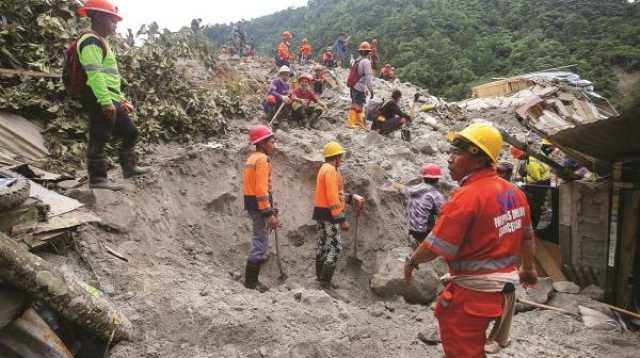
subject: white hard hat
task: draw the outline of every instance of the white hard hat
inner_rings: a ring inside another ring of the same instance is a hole
[[[285,65],[283,66],[279,69],[278,74],[285,73],[285,72],[287,73],[291,73],[291,71],[289,67]]]

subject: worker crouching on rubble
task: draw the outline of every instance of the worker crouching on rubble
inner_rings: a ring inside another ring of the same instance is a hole
[[[438,190],[437,186],[442,174],[441,168],[434,164],[425,164],[421,170],[421,175],[424,181],[417,185],[402,188],[402,193],[405,199],[409,224],[409,239],[412,248],[417,248],[432,230],[441,207],[445,200],[444,195]]]
[[[327,106],[317,98],[311,87],[311,82],[313,81],[313,77],[308,74],[302,74],[299,79],[299,87],[294,92],[292,98],[292,116],[294,120],[308,128],[312,128],[315,127],[319,118],[323,112],[328,110]]]
[[[252,220],[253,230],[249,254],[246,265],[245,276],[245,287],[263,292],[269,289],[258,281],[260,270],[267,258],[270,231],[275,230],[278,226],[278,219],[274,210],[271,189],[272,168],[270,158],[275,147],[275,140],[272,130],[267,126],[259,125],[250,129],[249,134],[251,144],[256,146],[256,151],[250,154],[245,164],[243,178],[244,206]]]
[[[278,76],[272,82],[269,88],[266,99],[263,103],[263,108],[267,116],[268,120],[271,120],[281,106],[285,106],[291,103],[291,92],[289,83],[291,74],[289,67],[283,65],[278,72]]]
[[[349,226],[344,213],[346,204],[354,204],[358,216],[364,205],[364,198],[359,195],[345,193],[342,175],[339,170],[345,150],[339,143],[331,142],[325,146],[323,151],[325,162],[320,169],[317,176],[314,203],[313,218],[316,222],[319,234],[316,255],[316,274],[322,288],[333,288],[331,281],[335,271],[338,260],[343,248],[340,231],[348,231]]]
[[[78,12],[80,16],[88,16],[91,20],[91,30],[84,32],[76,42],[78,59],[82,68],[86,73],[87,92],[81,95],[80,101],[83,109],[89,115],[89,141],[87,151],[89,184],[90,188],[97,188],[113,190],[122,190],[124,186],[109,182],[107,175],[108,163],[105,153],[105,147],[113,135],[121,139],[119,151],[119,161],[122,168],[123,177],[128,178],[145,174],[149,172],[148,168],[138,167],[136,155],[134,148],[137,141],[138,131],[129,115],[134,112],[134,108],[125,98],[121,90],[121,77],[118,71],[116,55],[108,43],[107,38],[115,33],[117,23],[122,20],[116,7],[109,0],[88,0]]]
[[[509,329],[515,306],[515,286],[519,281],[524,285],[534,285],[537,281],[537,274],[533,262],[535,244],[530,212],[525,195],[511,184],[496,175],[494,167],[503,143],[500,131],[488,124],[473,124],[452,136],[448,162],[451,177],[460,183],[460,187],[443,206],[434,228],[413,254],[407,257],[405,267],[405,281],[410,284],[413,272],[421,263],[428,262],[440,255],[447,260],[449,271],[444,291],[439,295],[435,311],[445,356],[470,358],[485,357],[486,330],[491,320],[499,318],[489,339],[495,340],[503,346],[508,344]]]
[[[380,110],[380,115],[376,118],[373,121],[371,129],[379,132],[380,134],[385,135],[389,134],[401,128],[411,122],[412,118],[401,110],[399,105],[402,93],[397,89],[392,92],[392,98],[381,106]]]

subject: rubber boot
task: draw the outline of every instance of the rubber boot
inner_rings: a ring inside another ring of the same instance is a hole
[[[269,288],[258,280],[261,267],[264,263],[256,263],[247,261],[245,272],[245,281],[244,286],[250,289],[254,289],[262,293],[268,291]]]
[[[136,153],[133,151],[124,151],[119,153],[119,158],[124,178],[129,178],[139,176],[146,174],[150,172],[150,168],[146,167],[140,167],[136,165],[137,159]]]
[[[335,288],[338,286],[332,285],[331,281],[335,271],[335,265],[324,264],[322,268],[320,280],[320,286],[325,289],[331,288]]]
[[[356,125],[358,121],[357,116],[358,118],[358,116],[357,112],[353,109],[351,109],[348,114],[347,127],[352,129],[356,128]]]
[[[316,276],[319,282],[322,278],[323,262],[320,260],[316,260],[315,264],[316,272]]]
[[[107,160],[103,159],[90,159],[88,162],[89,188],[93,189],[103,189],[115,191],[120,191],[124,189],[124,185],[117,184],[109,181],[107,177],[107,172],[108,164]]]

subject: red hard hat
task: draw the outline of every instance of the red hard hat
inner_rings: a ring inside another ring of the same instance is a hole
[[[513,158],[517,159],[521,159],[524,157],[525,153],[525,152],[515,147],[512,147],[511,150],[511,154]]]
[[[266,102],[270,104],[275,104],[277,101],[275,96],[271,95],[269,95],[268,97],[267,95]]]
[[[273,134],[272,129],[265,125],[258,125],[253,127],[249,130],[250,144],[254,145],[260,142],[273,136]]]
[[[309,74],[305,73],[301,75],[300,74],[299,81],[306,80],[310,82],[313,81],[313,77]]]
[[[425,178],[440,179],[442,176],[442,172],[440,167],[434,164],[426,164],[422,167],[421,171],[422,177]]]
[[[94,11],[106,13],[114,16],[118,21],[122,21],[122,17],[118,13],[118,9],[111,1],[107,0],[88,0],[84,2],[84,6],[78,10],[78,14],[83,17],[88,15],[88,11]]]

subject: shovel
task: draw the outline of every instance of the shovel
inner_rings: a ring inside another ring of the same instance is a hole
[[[283,100],[282,103],[277,111],[274,116],[269,123],[269,127],[272,127],[272,125],[276,120],[281,112],[285,105],[285,103]]]
[[[407,123],[405,127],[401,129],[401,137],[404,141],[409,142],[411,142],[412,138],[411,133],[411,123]],[[417,103],[420,97],[420,93],[416,93],[414,96],[414,100],[411,109],[411,115],[413,119],[414,120],[415,120]]]
[[[276,230],[274,230],[275,243],[276,253],[278,268],[280,273],[279,280],[281,281],[285,281],[288,277],[284,270],[282,263],[279,246],[278,232],[277,228]]]
[[[353,242],[353,255],[348,258],[349,262],[350,265],[360,267],[363,263],[361,259],[358,258],[357,250],[358,244],[358,236],[359,218],[360,214],[359,211],[356,215],[355,222],[355,230]]]

